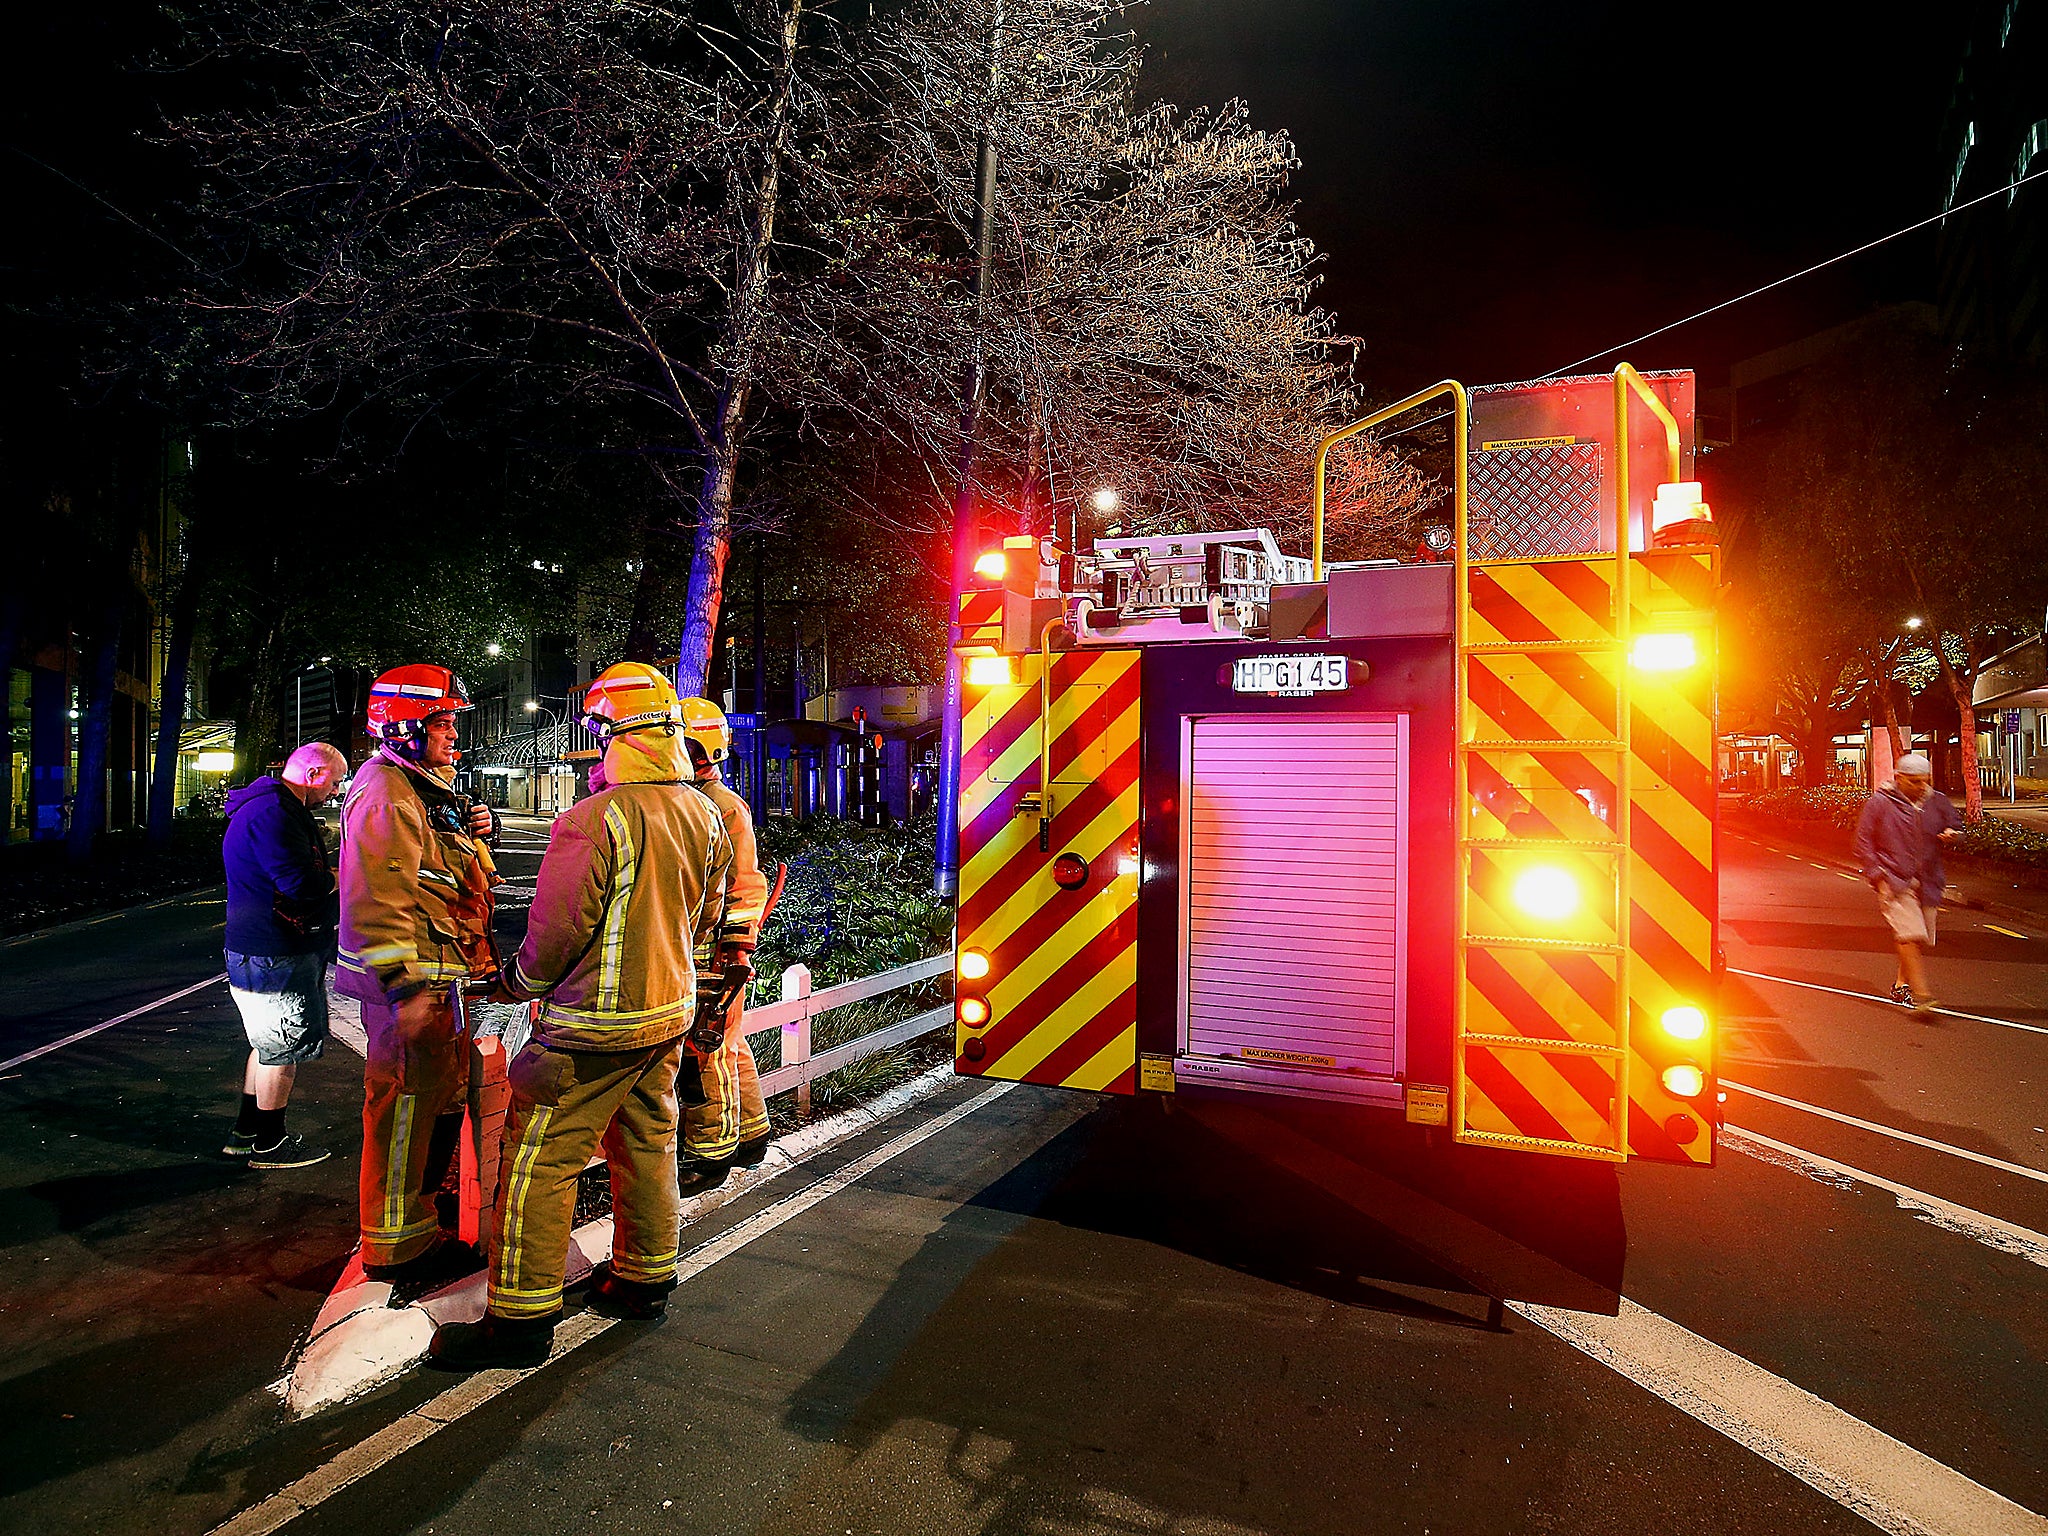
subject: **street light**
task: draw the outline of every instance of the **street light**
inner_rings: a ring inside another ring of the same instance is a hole
[[[1113,486],[1101,486],[1093,492],[1091,498],[1091,506],[1098,515],[1107,516],[1114,514],[1120,506],[1120,495]]]
[[[1918,616],[1911,616],[1906,619],[1905,624],[1906,628],[1913,630],[1919,630],[1923,625],[1923,619]]]
[[[496,642],[489,642],[485,648],[487,656],[494,658],[502,656],[502,646]]]
[[[523,708],[533,719],[533,762],[534,790],[531,807],[534,814],[539,814],[538,780],[540,772],[539,741],[540,715],[548,715],[551,747],[549,779],[551,805],[549,810],[553,811],[553,753],[560,751],[557,736],[559,718],[555,712],[533,699],[524,701]]]

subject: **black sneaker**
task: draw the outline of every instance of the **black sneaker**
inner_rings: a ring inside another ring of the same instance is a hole
[[[1906,983],[1897,983],[1891,990],[1890,996],[1892,1001],[1902,1006],[1909,1007],[1914,1003],[1910,988]]]
[[[493,1369],[529,1370],[547,1362],[559,1311],[537,1319],[510,1319],[488,1314],[477,1324],[455,1323],[442,1326],[432,1339],[428,1364],[434,1368],[458,1373]]]
[[[323,1162],[331,1156],[329,1149],[309,1145],[299,1135],[287,1133],[269,1147],[252,1147],[249,1156],[249,1167],[261,1170],[285,1170],[307,1167]]]
[[[764,1161],[772,1140],[772,1133],[764,1133],[757,1137],[740,1141],[736,1149],[733,1160],[736,1166],[747,1168],[757,1167]]]
[[[637,1321],[659,1321],[665,1316],[668,1296],[677,1283],[673,1278],[663,1282],[647,1282],[628,1280],[617,1276],[608,1262],[597,1267],[588,1294],[588,1304],[591,1310],[608,1317]]]
[[[389,1283],[393,1286],[392,1306],[404,1306],[411,1300],[476,1272],[484,1266],[484,1260],[474,1247],[456,1239],[445,1237],[427,1251],[403,1262],[391,1264],[364,1264],[365,1279]]]
[[[231,1130],[225,1143],[221,1149],[222,1155],[232,1158],[245,1158],[251,1156],[255,1148],[257,1137],[256,1133]]]
[[[733,1164],[732,1158],[706,1159],[685,1156],[679,1159],[678,1175],[679,1193],[685,1199],[704,1194],[720,1187],[729,1177]]]

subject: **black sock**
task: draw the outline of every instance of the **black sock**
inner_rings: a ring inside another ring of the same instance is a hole
[[[256,1145],[263,1149],[272,1148],[284,1138],[285,1109],[281,1107],[273,1110],[256,1110],[257,1124],[253,1129]]]
[[[255,1094],[244,1092],[241,1097],[238,1115],[234,1128],[234,1133],[247,1136],[254,1133],[259,1123],[260,1112]]]

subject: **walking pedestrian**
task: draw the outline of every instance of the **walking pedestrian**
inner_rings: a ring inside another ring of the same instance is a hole
[[[1938,915],[1946,888],[1944,854],[1947,848],[1961,839],[1963,820],[1952,799],[1946,794],[1930,787],[1921,799],[1920,822],[1925,841],[1920,892],[1920,900],[1926,927],[1926,950],[1933,950],[1937,945]],[[1893,987],[1895,1001],[1910,1004],[1910,993],[1902,978]]]
[[[731,847],[716,808],[697,788],[683,744],[681,707],[667,677],[644,663],[620,663],[597,677],[588,693],[583,721],[604,744],[604,789],[579,801],[553,823],[521,951],[504,976],[503,996],[542,1000],[531,1038],[508,1069],[512,1098],[505,1128],[486,1312],[480,1323],[444,1325],[433,1342],[434,1362],[444,1369],[530,1368],[546,1360],[560,1313],[579,1176],[600,1145],[609,1169],[613,1206],[612,1255],[593,1279],[589,1304],[607,1316],[658,1320],[676,1281],[680,1220],[676,1151],[679,1111],[676,1083],[700,990],[695,954],[715,952],[733,882]]]
[[[1925,980],[1923,949],[1933,943],[1937,906],[1926,903],[1925,889],[1931,839],[1922,821],[1922,808],[1930,792],[1931,766],[1924,754],[1908,753],[1897,761],[1894,780],[1871,795],[1860,815],[1853,845],[1864,876],[1878,896],[1880,908],[1894,943],[1898,961],[1893,997],[1909,1004],[1917,1017],[1929,1017],[1937,1010]],[[1933,900],[1938,905],[1940,886],[1935,885]]]
[[[265,775],[228,795],[223,857],[226,876],[225,962],[230,988],[250,1046],[238,1117],[221,1151],[259,1170],[280,1170],[316,1165],[331,1154],[285,1129],[286,1113],[298,1065],[321,1056],[329,1029],[325,971],[334,954],[338,889],[320,825],[311,813],[337,795],[347,775],[346,757],[327,742],[311,742],[295,748],[278,776]]]
[[[359,1184],[361,1248],[365,1276],[413,1289],[474,1271],[481,1259],[470,1246],[442,1233],[437,1196],[458,1147],[468,1075],[447,992],[451,982],[492,978],[498,970],[490,938],[493,872],[485,845],[497,828],[494,813],[453,790],[458,713],[472,708],[460,679],[438,665],[407,665],[386,672],[372,684],[367,721],[381,747],[356,775],[345,804],[337,990],[359,1001],[367,1040],[363,1158]]]

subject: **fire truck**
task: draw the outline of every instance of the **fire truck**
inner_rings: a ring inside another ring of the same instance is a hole
[[[1096,539],[1088,552],[1016,536],[981,554],[957,615],[963,694],[954,1056],[960,1075],[1098,1092],[1323,1100],[1446,1130],[1458,1143],[1591,1160],[1713,1163],[1720,1116],[1715,1061],[1717,838],[1714,776],[1716,531],[1694,475],[1694,376],[1623,368],[1608,374],[1473,388],[1446,380],[1331,434],[1316,449],[1311,555],[1291,557],[1262,529]],[[1413,561],[1325,561],[1325,477],[1334,445],[1417,412],[1448,433],[1450,517]]]

